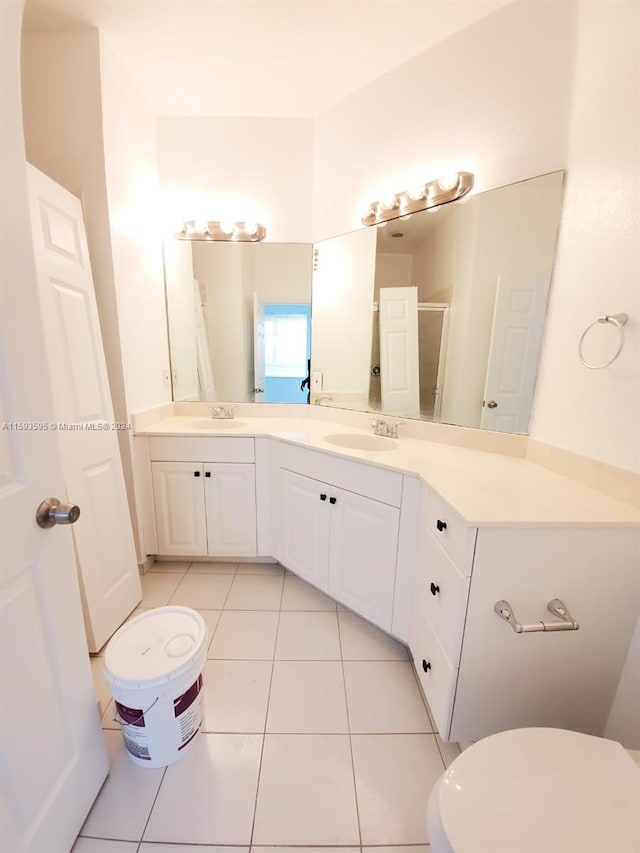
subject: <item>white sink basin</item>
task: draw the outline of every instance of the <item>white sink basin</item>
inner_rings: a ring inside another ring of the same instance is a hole
[[[326,435],[325,440],[329,443],[338,446],[346,448],[367,451],[392,451],[398,448],[397,442],[392,439],[385,437],[365,434],[349,433],[342,433]]]
[[[200,418],[189,422],[185,425],[191,428],[202,430],[213,431],[235,429],[247,426],[247,422],[233,418],[228,419],[204,418]]]

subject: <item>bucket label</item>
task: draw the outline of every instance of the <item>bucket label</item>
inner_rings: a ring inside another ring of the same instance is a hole
[[[142,709],[136,709],[127,707],[116,700],[115,702],[117,713],[120,718],[119,722],[126,725],[132,725],[141,727],[145,727],[144,712]]]
[[[187,690],[176,698],[158,696],[143,709],[135,709],[116,701],[119,721],[122,725],[122,731],[125,747],[134,761],[154,767],[170,764],[178,758],[181,752],[196,736],[201,727],[202,717],[202,695],[203,680],[201,674]]]
[[[137,758],[143,760],[151,760],[148,746],[144,743],[139,742],[127,736],[127,733],[123,731],[123,735],[125,746],[128,752]]]
[[[174,700],[174,716],[177,718],[191,705],[199,693],[202,687],[202,676],[200,675],[194,684],[183,694],[175,699]]]
[[[174,714],[179,726],[179,731],[180,743],[179,750],[185,747],[195,736],[200,727],[201,719],[200,694],[202,687],[202,676],[201,674],[191,687],[181,696],[174,700]]]

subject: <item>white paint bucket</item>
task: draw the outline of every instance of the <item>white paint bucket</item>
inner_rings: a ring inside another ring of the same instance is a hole
[[[178,760],[193,742],[202,724],[202,669],[206,658],[207,642],[207,627],[199,613],[187,607],[170,606],[150,610],[124,624],[111,638],[105,652],[104,671],[116,709],[115,719],[121,724],[124,741],[130,760],[139,765],[152,768],[168,765]]]

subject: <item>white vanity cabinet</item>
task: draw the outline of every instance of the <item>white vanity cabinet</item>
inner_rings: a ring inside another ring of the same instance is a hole
[[[149,446],[158,555],[169,556],[254,557],[257,553],[256,542],[256,495],[253,438],[152,438]]]
[[[469,528],[436,494],[431,492],[422,564],[416,570],[409,640],[416,671],[439,730],[445,740],[469,742],[506,729],[530,726],[553,726],[602,735],[640,607],[640,534],[635,528],[544,527]],[[517,632],[493,610],[497,601],[508,600],[516,620],[526,625],[559,621],[547,608],[549,600],[560,598],[580,625],[578,630]]]
[[[279,517],[278,558],[289,569],[386,631],[392,630],[402,475],[315,453],[288,447],[281,453],[277,473],[279,481]],[[322,479],[311,474],[325,474]]]

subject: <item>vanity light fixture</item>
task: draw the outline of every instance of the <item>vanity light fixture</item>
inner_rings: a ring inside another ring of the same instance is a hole
[[[375,225],[423,210],[435,209],[443,204],[461,199],[469,193],[473,187],[474,177],[472,173],[466,172],[458,172],[424,184],[413,186],[408,190],[384,198],[371,204],[362,218],[363,225]]]
[[[183,223],[182,229],[175,234],[178,239],[196,241],[256,242],[262,241],[266,236],[266,230],[263,225],[254,222],[208,221],[188,220]]]

